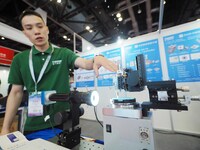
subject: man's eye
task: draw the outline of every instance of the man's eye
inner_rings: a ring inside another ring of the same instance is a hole
[[[43,26],[38,26],[38,28],[43,28]]]

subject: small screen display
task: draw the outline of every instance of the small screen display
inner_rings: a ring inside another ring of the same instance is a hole
[[[13,143],[13,142],[17,142],[19,140],[14,134],[11,134],[7,135],[8,139]]]

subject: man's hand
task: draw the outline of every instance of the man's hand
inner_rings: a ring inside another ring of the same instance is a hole
[[[4,129],[2,129],[0,135],[0,136],[3,135],[10,133],[10,130]]]
[[[100,55],[99,56],[95,56],[94,59],[87,60],[83,58],[80,57],[76,59],[75,64],[76,67],[79,68],[85,69],[88,70],[92,70],[92,68],[95,72],[97,78],[99,75],[99,71],[97,70],[101,67],[103,67],[108,70],[112,72],[117,72],[118,68],[118,65],[109,60],[104,57]]]
[[[95,72],[97,78],[99,75],[99,71],[97,70],[101,67],[103,67],[112,72],[117,72],[118,68],[118,66],[114,63],[111,61],[100,55],[101,56],[95,56],[94,59],[93,68]]]
[[[11,92],[9,94],[7,101],[6,107],[6,111],[3,124],[1,132],[1,135],[3,135],[7,134],[11,132],[10,129],[15,116],[17,112],[18,108],[21,103],[23,95],[23,86],[21,85],[17,85],[13,84],[12,87]]]

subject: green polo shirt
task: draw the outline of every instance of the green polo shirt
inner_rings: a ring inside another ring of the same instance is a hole
[[[69,69],[73,69],[75,60],[79,57],[70,50],[66,48],[55,48],[55,47],[48,65],[41,79],[37,85],[37,90],[40,91],[56,90],[57,93],[68,93],[70,89],[69,84]],[[13,60],[10,70],[8,81],[10,84],[14,84],[21,85],[25,86],[29,93],[34,92],[35,84],[32,78],[29,67],[29,57],[30,49],[16,55]],[[25,126],[25,131],[29,131],[38,130],[51,127],[49,122],[44,122],[44,118],[46,115],[50,115],[50,118],[53,124],[54,124],[53,118],[55,113],[64,110],[69,109],[69,104],[65,102],[57,102],[48,106],[44,111],[44,115],[39,117],[28,117]],[[51,47],[44,52],[39,51],[33,46],[32,56],[33,60],[33,67],[36,80],[37,81],[39,75],[45,61],[48,56],[52,51]]]

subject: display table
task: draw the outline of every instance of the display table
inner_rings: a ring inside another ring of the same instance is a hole
[[[36,150],[69,150],[69,149],[56,144],[55,142],[56,138],[53,143],[53,141],[48,141],[40,138],[32,140],[27,140],[25,136],[20,132],[18,131],[17,131],[1,136],[0,137],[0,149],[9,150]],[[78,145],[71,150],[86,150],[84,149],[91,150],[103,150],[103,145],[96,143],[92,140],[90,140],[82,139],[79,145]]]

